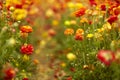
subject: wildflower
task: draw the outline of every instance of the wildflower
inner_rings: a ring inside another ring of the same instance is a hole
[[[86,10],[87,9],[83,7],[81,8],[74,13],[76,17],[79,17],[84,15]]]
[[[100,50],[97,54],[97,58],[103,63],[108,66],[112,63],[110,62],[113,62],[115,58],[114,52],[113,52],[109,50]]]
[[[65,35],[70,35],[74,34],[74,30],[71,28],[67,28],[64,32]]]
[[[88,23],[88,19],[86,18],[82,18],[80,21],[80,23]]]
[[[31,55],[33,53],[34,49],[32,45],[30,44],[25,44],[21,46],[20,51],[23,55],[24,54]]]
[[[71,25],[70,21],[67,20],[63,23],[67,26]]]
[[[87,65],[83,65],[83,69],[88,69],[90,67]]]
[[[98,4],[94,1],[96,0],[89,0],[91,6],[96,6]]]
[[[21,32],[25,33],[29,33],[33,31],[32,27],[30,26],[21,26],[20,29]]]
[[[55,36],[56,34],[55,30],[51,29],[48,31],[48,34],[51,36]]]
[[[34,64],[38,64],[39,62],[39,60],[37,59],[35,59],[33,60]]]
[[[75,4],[72,2],[68,2],[67,4],[68,8],[74,8]]]
[[[4,79],[7,80],[11,80],[14,76],[15,78],[16,72],[13,68],[7,68],[9,69],[5,70],[5,75]]]
[[[77,8],[82,8],[83,6],[84,5],[80,3],[76,3],[75,6],[75,8],[79,9]]]
[[[111,24],[117,20],[119,18],[115,15],[111,16],[110,16],[107,21]]]
[[[66,67],[66,63],[62,62],[60,65],[63,67]]]
[[[30,80],[28,78],[24,78],[21,80]]]
[[[80,28],[76,30],[76,34],[80,34],[83,35],[84,34],[84,30]]]
[[[20,36],[23,38],[27,38],[28,37],[28,33],[22,32],[20,30]]]
[[[108,23],[106,23],[101,27],[105,30],[111,30],[112,29],[112,25],[111,27],[110,23],[106,22]]]
[[[29,60],[29,56],[27,55],[25,55],[21,58],[23,58],[23,61],[28,61]]]
[[[87,34],[87,38],[92,38],[93,36],[93,34]]]
[[[10,11],[14,11],[15,9],[12,5],[9,9]]]
[[[106,5],[104,4],[103,3],[100,7],[102,11],[106,11]]]
[[[27,11],[24,9],[15,9],[12,15],[13,18],[17,20],[20,20],[26,18],[27,14]]]
[[[119,15],[120,13],[120,6],[113,8],[113,11],[115,15]]]
[[[76,23],[76,21],[75,20],[72,20],[71,19],[70,24],[75,25]]]
[[[66,80],[72,80],[72,77],[70,75],[69,78],[68,76]]]
[[[84,37],[82,34],[76,34],[75,36],[75,40],[79,40],[81,41],[85,38]]]
[[[71,61],[76,59],[76,55],[72,53],[68,53],[66,57],[67,57],[68,60],[72,60]]]
[[[57,20],[53,20],[52,23],[53,26],[58,26],[59,22]]]
[[[46,16],[49,17],[53,16],[54,13],[52,9],[48,9],[46,12]]]

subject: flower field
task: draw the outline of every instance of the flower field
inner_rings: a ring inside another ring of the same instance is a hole
[[[120,22],[120,0],[0,0],[0,58],[0,80],[120,80]]]

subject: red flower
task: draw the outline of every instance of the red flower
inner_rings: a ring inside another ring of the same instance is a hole
[[[111,24],[117,20],[119,18],[115,15],[111,16],[110,16],[107,21]]]
[[[109,50],[100,50],[97,54],[97,58],[103,63],[108,66],[112,63],[110,62],[112,62],[116,59],[115,58],[114,52],[113,52]]]
[[[49,31],[48,29],[48,34],[53,37],[53,36],[57,35],[56,34],[55,30],[51,29]]]
[[[23,5],[21,4],[17,4],[16,3],[15,8],[22,9]]]
[[[84,38],[84,36],[80,34],[76,34],[75,37],[76,40],[78,40],[82,41]]]
[[[12,68],[10,68],[5,71],[5,75],[4,80],[11,80],[14,76],[15,78],[16,73],[14,69]]]
[[[115,15],[119,15],[120,13],[120,6],[117,7],[113,9]]]
[[[72,77],[71,76],[66,79],[67,80],[72,80]]]
[[[33,53],[34,49],[32,45],[30,44],[25,44],[21,46],[20,52],[24,54],[31,55]]]
[[[106,11],[106,5],[102,4],[101,6],[101,10],[104,11]]]
[[[72,68],[71,66],[70,71],[75,72],[75,68],[73,66]]]
[[[75,16],[78,17],[79,17],[85,14],[86,8],[82,7],[84,8],[81,8],[75,12]]]
[[[28,78],[24,78],[21,80],[30,80]]]
[[[29,33],[33,31],[31,26],[23,26],[19,29],[24,33],[25,31],[25,33]]]
[[[96,0],[89,0],[91,6],[96,6],[98,4],[94,1]]]

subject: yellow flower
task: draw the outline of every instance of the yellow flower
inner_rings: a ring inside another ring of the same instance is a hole
[[[52,23],[53,26],[58,26],[59,22],[57,20],[53,20]]]
[[[68,53],[67,55],[67,59],[71,61],[76,59],[76,55],[72,53]]]
[[[63,23],[67,26],[71,25],[70,21],[67,20]]]
[[[68,2],[70,3],[67,3],[68,8],[74,8],[75,6],[76,5],[72,2]]]
[[[97,29],[97,32],[100,33],[104,32],[105,29],[103,28],[99,29]]]
[[[80,23],[88,23],[88,22],[87,18],[82,18],[80,21]]]
[[[77,22],[75,20],[71,20],[70,23],[71,25],[75,25]]]
[[[66,67],[66,63],[62,62],[61,65],[62,67]]]
[[[27,15],[27,11],[24,9],[15,9],[15,11],[13,13],[12,17],[17,20],[19,20],[24,19]]]
[[[75,5],[75,9],[76,7],[77,9],[83,7],[83,4],[79,3],[76,3]]]
[[[99,33],[95,33],[94,36],[97,40],[103,40],[103,36]]]
[[[14,11],[15,9],[13,6],[9,8],[11,10],[9,11]]]
[[[28,55],[24,55],[23,57],[23,61],[28,61],[29,60],[29,56]]]
[[[92,38],[93,36],[93,34],[89,34],[88,33],[87,38]]]
[[[108,22],[104,24],[103,27],[106,31],[107,29],[107,31],[112,29],[112,25],[111,27],[110,22],[109,24]]]
[[[49,17],[53,16],[54,13],[53,10],[49,9],[46,11],[46,16]]]

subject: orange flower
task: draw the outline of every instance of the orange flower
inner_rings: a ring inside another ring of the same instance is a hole
[[[76,34],[80,34],[83,35],[84,34],[84,30],[79,28],[78,30],[77,28]]]
[[[83,7],[81,8],[75,12],[75,16],[78,17],[79,17],[85,14],[86,8]]]
[[[38,64],[39,62],[39,60],[38,59],[34,59],[33,62],[34,64]]]
[[[28,33],[22,32],[20,32],[20,36],[23,38],[27,38],[28,37]]]
[[[69,28],[65,30],[64,33],[66,35],[70,35],[74,34],[74,30],[71,28]]]
[[[19,29],[24,33],[29,33],[33,31],[32,27],[30,26],[23,26]]]

